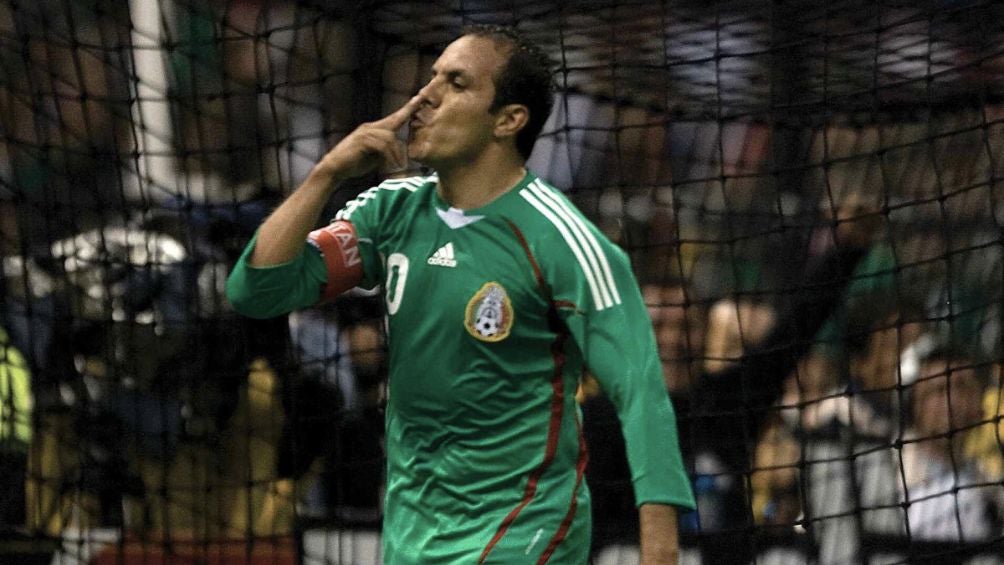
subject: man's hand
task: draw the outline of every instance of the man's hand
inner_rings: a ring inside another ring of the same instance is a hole
[[[299,188],[290,195],[261,226],[255,248],[250,259],[250,265],[258,267],[281,264],[292,260],[300,253],[309,232],[318,222],[320,213],[337,183],[366,173],[385,163],[403,167],[407,157],[395,134],[418,109],[423,97],[416,95],[398,110],[379,120],[361,125],[330,150],[314,168]]]
[[[421,95],[416,95],[396,111],[379,120],[362,124],[344,138],[321,159],[315,169],[328,173],[338,180],[361,176],[383,165],[391,169],[403,169],[407,163],[407,155],[404,147],[397,138],[396,132],[406,125],[408,121],[420,107],[422,100]]]
[[[643,505],[639,508],[640,528],[641,565],[675,565],[679,559],[679,544],[677,526],[677,511],[672,505],[648,503]]]

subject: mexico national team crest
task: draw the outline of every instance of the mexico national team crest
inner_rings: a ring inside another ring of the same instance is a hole
[[[514,315],[510,299],[505,289],[498,282],[490,282],[483,285],[467,304],[465,316],[465,327],[470,334],[480,340],[490,342],[500,341],[508,337],[514,320]]]

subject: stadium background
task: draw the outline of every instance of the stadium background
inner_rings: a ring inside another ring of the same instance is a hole
[[[466,23],[512,23],[544,47],[555,63],[559,99],[528,166],[570,194],[587,215],[628,251],[643,282],[680,289],[653,300],[653,317],[667,314],[694,366],[729,365],[760,337],[799,286],[805,265],[847,219],[873,219],[873,245],[839,308],[795,373],[765,432],[746,446],[758,455],[744,475],[762,562],[998,562],[1003,540],[999,522],[989,536],[931,539],[910,530],[905,496],[870,502],[855,478],[870,457],[887,452],[891,466],[881,490],[905,490],[913,382],[898,361],[921,322],[931,340],[963,348],[985,373],[980,420],[956,425],[943,435],[966,456],[950,465],[957,480],[964,465],[980,469],[978,486],[950,483],[924,500],[942,500],[945,521],[963,523],[966,492],[1001,498],[1001,236],[1004,125],[1004,4],[971,0],[884,3],[858,1],[559,1],[537,0],[298,2],[266,1],[6,0],[0,4],[0,292],[4,384],[30,378],[33,406],[18,401],[13,384],[1,396],[3,459],[14,463],[1,503],[12,509],[23,492],[24,523],[1,523],[0,562],[129,563],[161,559],[237,563],[370,563],[378,559],[382,343],[379,300],[357,292],[330,307],[264,323],[239,319],[221,293],[228,268],[262,217],[303,179],[312,164],[355,125],[399,106],[422,84],[437,53]],[[817,438],[804,419],[827,400],[854,399],[853,360],[867,340],[885,332],[897,362],[883,366],[900,432]],[[683,519],[684,562],[700,563],[700,540],[714,536],[714,484],[724,478],[698,465],[691,467],[703,512]],[[636,559],[629,513],[597,538],[596,560],[615,564]],[[332,201],[331,212],[377,178],[349,182]],[[592,477],[594,493],[625,487]],[[687,379],[666,384],[685,397]]]

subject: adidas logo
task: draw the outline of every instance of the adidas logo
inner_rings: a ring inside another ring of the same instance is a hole
[[[429,265],[449,267],[456,267],[457,263],[454,257],[454,248],[452,242],[449,242],[437,250],[427,261]]]

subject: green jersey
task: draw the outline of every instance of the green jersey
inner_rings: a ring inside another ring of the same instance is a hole
[[[390,366],[387,412],[387,484],[383,533],[385,562],[393,564],[470,563],[585,563],[588,559],[591,526],[589,494],[583,478],[587,456],[574,394],[584,369],[595,375],[620,412],[638,505],[650,501],[692,508],[695,504],[680,457],[674,414],[665,389],[650,320],[625,254],[608,240],[561,193],[529,172],[517,186],[482,208],[460,211],[439,198],[435,176],[387,181],[362,193],[335,216],[352,224],[357,232],[366,288],[382,283],[387,315]],[[270,314],[316,302],[327,275],[321,251],[308,244],[297,262],[258,270],[245,264],[252,242],[231,278],[229,291],[262,305],[245,309],[251,314]]]

